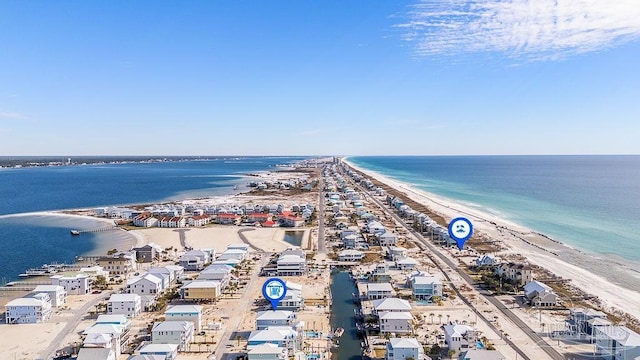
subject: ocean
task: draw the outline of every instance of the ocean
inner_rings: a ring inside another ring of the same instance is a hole
[[[355,165],[407,184],[417,189],[432,193],[524,226],[586,253],[610,255],[634,262],[640,262],[640,156],[376,156],[366,157],[348,157],[349,161]]]
[[[30,213],[42,211],[87,208],[116,205],[139,204],[231,194],[238,191],[233,188],[238,185],[241,191],[248,181],[247,174],[263,171],[274,170],[277,165],[291,163],[303,157],[241,157],[191,161],[87,165],[51,167],[39,167],[0,169],[0,250],[5,260],[0,262],[0,284],[17,279],[17,275],[29,268],[38,267],[46,263],[72,263],[76,256],[101,253],[110,248],[123,248],[135,242],[132,236],[120,231],[86,234],[75,237],[70,235],[69,229],[91,229],[105,225],[95,220],[75,219],[43,215],[31,215]]]

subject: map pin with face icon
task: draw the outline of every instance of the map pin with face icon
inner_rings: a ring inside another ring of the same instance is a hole
[[[452,220],[449,225],[448,230],[449,236],[456,241],[459,250],[462,250],[466,241],[472,236],[473,231],[473,227],[471,221],[463,217],[459,217]]]

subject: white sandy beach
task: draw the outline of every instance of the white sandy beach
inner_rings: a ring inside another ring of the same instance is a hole
[[[616,284],[611,281],[612,276],[618,283],[627,284],[632,288],[638,279],[638,274],[629,268],[617,268],[612,265],[613,260],[608,259],[604,256],[598,257],[582,253],[551,240],[531,230],[514,223],[510,222],[439,196],[416,189],[406,184],[356,166],[346,160],[349,165],[375,179],[386,184],[395,189],[406,194],[411,199],[426,206],[449,221],[458,216],[466,216],[472,220],[476,231],[493,239],[499,239],[509,249],[497,255],[518,254],[523,255],[532,263],[549,270],[557,276],[572,280],[572,284],[586,293],[598,296],[606,310],[614,312],[619,309],[640,320],[640,292]],[[571,264],[563,259],[572,259]],[[602,274],[610,274],[606,278]]]

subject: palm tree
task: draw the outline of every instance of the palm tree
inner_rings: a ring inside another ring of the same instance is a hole
[[[447,323],[449,323],[450,319],[450,314],[445,315],[447,316]]]
[[[439,322],[440,325],[441,323],[441,322],[443,315],[442,314],[438,314]]]
[[[434,316],[435,314],[433,313],[431,313],[429,314],[430,318],[430,324],[433,324],[434,320]]]
[[[449,350],[448,353],[449,359],[452,359],[456,352],[455,350]]]
[[[242,337],[240,335],[236,335],[236,337],[238,348],[240,345],[240,341]]]

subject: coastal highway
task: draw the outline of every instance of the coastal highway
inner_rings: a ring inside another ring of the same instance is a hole
[[[415,236],[418,240],[451,269],[457,272],[460,277],[471,286],[474,286],[474,280],[456,264],[438,250],[432,243],[428,241],[420,234],[411,227],[406,224],[402,219],[378,200],[371,196],[368,191],[356,183],[355,185],[385,212],[393,218]],[[564,360],[563,356],[550,346],[534,331],[498,300],[491,296],[481,293],[481,295],[517,326],[526,335],[553,360]],[[478,316],[483,319],[492,330],[499,334],[499,331],[492,322],[470,304],[466,298],[453,286],[452,286],[461,300],[463,300],[469,307],[473,309]],[[515,344],[508,337],[503,340],[508,344],[524,359],[531,359]],[[446,272],[436,263],[444,275],[449,278]]]
[[[326,254],[325,229],[325,213],[324,182],[322,174],[318,185],[319,187],[318,215],[318,250],[317,248],[319,254]]]

